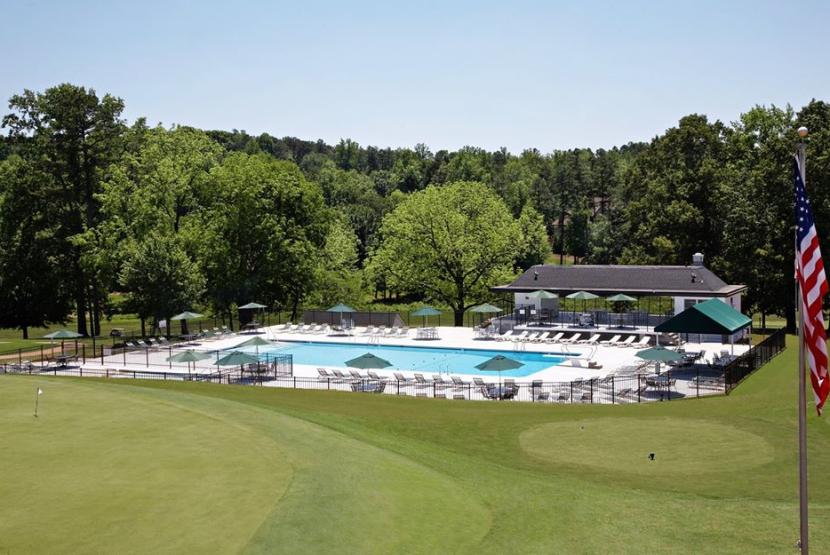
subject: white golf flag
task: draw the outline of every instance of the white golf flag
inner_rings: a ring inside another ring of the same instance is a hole
[[[38,388],[37,391],[37,395],[41,395],[43,394],[43,390],[40,388]]]

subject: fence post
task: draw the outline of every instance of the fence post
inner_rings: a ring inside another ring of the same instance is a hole
[[[637,398],[639,404],[641,401],[641,375],[637,373]]]
[[[105,346],[101,345],[101,363],[103,367],[105,365],[104,352],[104,347]]]
[[[570,390],[570,396],[569,394],[571,404],[573,404],[573,382],[572,380],[569,384]]]
[[[172,346],[169,346],[168,349],[168,355],[169,367],[172,371],[172,360],[170,360],[172,357]]]
[[[667,373],[667,400],[670,401],[671,399],[671,371],[670,369]]]
[[[22,365],[22,348],[18,348],[18,364]]]
[[[590,403],[593,404],[594,400],[594,383],[595,379],[592,379],[589,381],[590,385]]]
[[[122,348],[123,360],[124,367],[126,368],[127,363],[126,362],[126,352],[127,350],[126,343],[125,343]]]
[[[615,403],[615,382],[613,374],[611,377],[611,391],[612,405],[616,404]]]
[[[699,393],[700,385],[700,370],[699,366],[696,365],[696,397],[700,397]]]
[[[396,386],[397,388],[396,395],[400,395],[400,380],[396,379]]]
[[[293,384],[295,390],[296,388],[296,376],[293,376]]]
[[[44,363],[44,350],[42,344],[40,347],[40,359],[41,367]]]

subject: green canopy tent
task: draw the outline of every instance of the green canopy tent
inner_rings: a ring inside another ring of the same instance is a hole
[[[485,371],[494,371],[498,372],[499,378],[498,398],[502,398],[503,396],[501,376],[502,371],[510,370],[522,367],[525,364],[509,358],[502,355],[498,355],[486,361],[475,366],[478,370]]]
[[[259,315],[267,306],[256,302],[251,302],[244,305],[238,307],[238,311],[248,310],[253,311],[258,311]],[[244,323],[249,324],[256,322],[255,314],[254,312],[251,318]],[[241,314],[240,315],[240,322],[242,321]]]
[[[636,302],[636,298],[620,293],[607,297],[606,300],[610,302],[615,304],[622,303],[629,303]],[[621,312],[616,314],[622,314]],[[623,327],[621,321],[621,327]]]
[[[357,311],[346,304],[340,303],[328,309],[327,308],[327,312],[334,313],[339,313],[341,322],[340,321],[341,329],[343,326],[343,313],[353,313]]]
[[[577,300],[582,300],[583,304],[583,312],[585,312],[585,302],[588,300],[594,300],[599,298],[599,296],[589,292],[585,291],[577,291],[579,292],[572,293],[566,296],[566,298],[576,301]],[[574,301],[574,320],[576,320],[576,304]]]
[[[434,307],[428,306],[424,306],[419,309],[411,313],[411,316],[419,316],[423,318],[422,327],[426,327],[426,318],[430,316],[439,316],[442,314],[440,310],[435,309]]]
[[[195,363],[202,360],[206,360],[212,358],[212,355],[206,352],[199,352],[192,350],[186,350],[177,354],[167,358],[166,361],[179,363],[183,362],[188,364],[188,374],[192,373],[190,363],[193,362],[195,371]]]
[[[54,347],[53,346],[54,340],[59,339],[61,340],[61,352],[64,353],[64,343],[66,339],[77,339],[82,337],[82,335],[71,330],[61,329],[43,336],[45,338],[50,339],[50,346]],[[76,343],[76,352],[77,350],[77,340]]]
[[[195,312],[189,311],[185,311],[172,317],[171,316],[171,321],[181,321],[181,331],[182,335],[186,335],[188,333],[187,322],[188,320],[202,318],[203,315]]]
[[[468,310],[472,313],[476,313],[481,314],[480,324],[483,322],[484,314],[496,314],[502,312],[502,309],[491,304],[485,303],[473,307]]]
[[[658,344],[657,346],[638,351],[635,355],[642,360],[656,363],[656,371],[658,375],[660,372],[660,362],[669,362],[681,360],[683,355],[675,351],[666,348]]]
[[[345,362],[347,367],[366,370],[369,369],[383,369],[392,366],[390,362],[371,353],[367,353],[365,354]]]
[[[664,333],[696,334],[707,335],[728,335],[734,351],[734,334],[751,326],[751,319],[721,300],[714,299],[709,300],[696,304],[655,327],[655,332]]]

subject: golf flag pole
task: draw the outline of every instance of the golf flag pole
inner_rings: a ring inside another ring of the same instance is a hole
[[[39,396],[43,394],[43,390],[39,387],[36,388],[35,408],[34,413],[34,417],[38,417]]]

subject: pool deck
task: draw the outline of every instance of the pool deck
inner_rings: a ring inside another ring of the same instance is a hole
[[[414,330],[406,337],[351,336],[301,333],[286,333],[279,330],[279,325],[259,329],[259,336],[275,342],[308,342],[365,344],[368,351],[377,346],[437,347],[504,351],[506,357],[513,351],[565,354],[568,358],[564,363],[553,366],[517,380],[569,381],[580,378],[586,379],[597,378],[631,370],[643,364],[635,355],[640,348],[600,345],[518,342],[477,339],[471,328],[442,327],[437,329],[439,340],[414,340]],[[166,360],[170,353],[168,349],[146,351],[140,350],[106,357],[103,365],[98,361],[87,361],[89,367],[102,366],[133,368],[144,366],[170,372],[188,373],[185,365],[170,365]],[[199,342],[188,347],[198,351],[214,352],[231,350],[251,338],[251,334],[237,334]],[[706,350],[704,361],[711,360],[714,353],[731,349],[729,345],[714,343],[696,344],[688,343],[683,346],[688,350]],[[294,374],[299,377],[317,377],[317,366],[294,363]],[[215,371],[216,367],[209,359],[197,362],[193,368],[200,372]],[[414,373],[405,369],[391,368],[377,371],[380,375],[391,376],[393,372],[400,372],[410,378]],[[738,356],[749,348],[745,345],[734,345],[734,352]],[[597,368],[589,367],[589,361],[598,364]],[[174,351],[185,347],[175,346]]]

